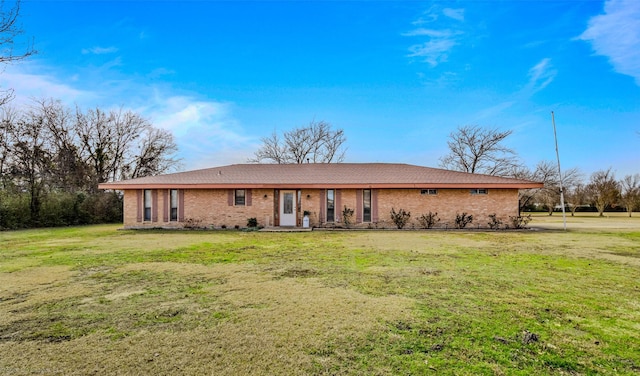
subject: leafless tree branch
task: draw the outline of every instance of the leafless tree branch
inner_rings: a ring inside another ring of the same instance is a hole
[[[521,164],[518,159],[516,152],[502,144],[507,137],[512,134],[512,130],[504,131],[499,131],[496,129],[487,129],[476,126],[463,126],[458,128],[457,131],[451,133],[447,142],[450,152],[440,159],[440,166],[447,169],[472,173],[477,173],[501,176],[507,176],[512,174]]]
[[[635,174],[633,175],[626,175],[619,183],[621,200],[627,211],[630,218],[634,209],[640,206],[640,174]]]
[[[593,203],[596,207],[600,216],[603,216],[603,213],[607,206],[614,204],[621,194],[614,173],[610,167],[609,169],[596,171],[591,176],[589,184],[587,185],[587,189]]]
[[[16,38],[24,32],[18,23],[18,19],[20,12],[20,0],[17,0],[12,7],[7,6],[6,2],[3,0],[0,3],[0,65],[11,63],[25,59],[38,52],[33,47],[32,43],[26,46],[23,52],[19,53],[14,53],[14,47],[16,43]],[[4,90],[0,90],[0,106],[4,105],[13,99],[14,93],[12,87]]]
[[[270,137],[262,138],[263,145],[255,153],[253,158],[248,161],[252,163],[270,163],[283,164],[288,163],[299,164],[307,162],[320,163],[338,163],[343,161],[345,153],[344,145],[346,138],[342,129],[333,130],[331,124],[323,121],[312,121],[308,126],[294,129],[284,133],[283,137],[279,138],[278,134],[274,131]]]

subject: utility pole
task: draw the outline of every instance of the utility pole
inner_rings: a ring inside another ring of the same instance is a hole
[[[551,111],[555,143],[555,147],[557,159],[559,177],[560,189],[560,198],[563,216],[563,227],[566,232],[567,228],[566,223],[566,216],[564,199],[564,195],[563,180],[561,171],[559,155],[556,128],[554,115],[554,111]]]

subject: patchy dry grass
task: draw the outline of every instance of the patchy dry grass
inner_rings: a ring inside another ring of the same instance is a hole
[[[552,230],[500,232],[464,231],[380,231],[285,233],[118,231],[113,225],[0,233],[0,374],[26,375],[31,374],[223,374],[339,375],[372,374],[637,374],[640,370],[637,334],[640,328],[640,227],[635,219],[613,218],[624,225],[610,226],[611,218],[574,218],[569,231],[558,231],[555,217],[536,217],[532,225]],[[610,221],[600,229],[592,223]]]

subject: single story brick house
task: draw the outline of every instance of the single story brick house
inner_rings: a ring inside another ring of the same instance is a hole
[[[124,228],[170,228],[193,227],[220,228],[246,227],[249,218],[255,218],[260,226],[303,226],[303,214],[308,214],[311,227],[327,227],[342,226],[344,207],[353,210],[352,227],[369,228],[394,228],[390,213],[392,209],[409,211],[412,217],[407,227],[417,226],[416,218],[429,212],[438,213],[440,227],[453,227],[456,214],[465,212],[474,216],[473,227],[487,227],[490,213],[505,221],[510,217],[519,215],[518,189],[541,188],[542,183],[516,179],[452,171],[406,164],[380,163],[347,163],[309,164],[238,164],[100,184],[98,188],[124,191]]]

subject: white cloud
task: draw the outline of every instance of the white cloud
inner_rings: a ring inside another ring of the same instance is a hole
[[[443,9],[443,14],[448,17],[458,21],[464,21],[464,9],[463,9],[444,8],[446,9]]]
[[[596,16],[590,19],[588,27],[578,39],[590,42],[595,53],[607,57],[616,72],[634,77],[637,85],[640,85],[640,0],[607,0],[604,7],[604,14]]]
[[[446,8],[441,10],[436,7],[432,7],[417,21],[412,22],[414,25],[437,24],[430,27],[420,27],[404,33],[402,35],[408,37],[425,37],[429,39],[424,42],[411,45],[409,48],[410,53],[407,57],[416,58],[421,58],[432,67],[436,67],[439,64],[447,61],[451,51],[456,45],[460,44],[459,39],[465,33],[455,26],[459,25],[451,25],[451,20],[460,21],[464,21],[464,9],[458,9]],[[441,13],[446,16],[446,22],[444,27],[443,22],[439,22]]]
[[[532,95],[548,86],[554,79],[558,72],[552,66],[550,58],[544,58],[528,71],[529,80],[522,93],[529,96]]]
[[[15,93],[15,98],[11,105],[18,106],[28,103],[34,98],[54,98],[70,104],[77,102],[81,99],[86,100],[96,98],[91,92],[85,91],[72,86],[57,77],[51,73],[46,73],[46,68],[33,63],[24,62],[19,65],[10,65],[6,67],[5,71],[0,74],[0,87],[4,90],[9,89],[13,89]],[[74,81],[73,75],[68,81]],[[42,73],[33,73],[37,71]]]
[[[151,120],[152,124],[160,128],[170,130],[173,134],[180,150],[179,156],[183,158],[183,165],[187,170],[234,163],[245,163],[259,146],[254,138],[246,136],[243,128],[232,115],[232,104],[221,102],[198,99],[192,96],[184,95],[167,95],[166,90],[154,89],[154,94],[148,103],[144,104],[138,111]]]
[[[532,96],[545,88],[555,80],[557,73],[552,64],[550,58],[543,58],[528,70],[526,83],[520,89],[505,97],[497,104],[493,104],[478,111],[471,117],[472,122],[480,122],[487,119],[495,119],[500,117],[514,107],[520,109],[523,104],[528,103]]]
[[[118,48],[112,46],[110,47],[102,47],[97,46],[87,49],[82,49],[82,54],[93,54],[98,55],[109,54],[114,53],[118,51]]]
[[[422,16],[420,17],[416,20],[411,23],[414,25],[421,25],[429,23],[432,23],[438,20],[439,14],[439,12],[435,9],[438,8],[434,5],[427,10],[423,12]]]
[[[241,124],[232,115],[233,105],[229,103],[199,99],[188,95],[173,95],[164,90],[154,88],[152,98],[137,110],[150,119],[155,126],[169,130],[173,133],[186,169],[194,169],[234,163],[245,163],[259,146],[257,140],[251,137],[247,136]]]
[[[443,30],[439,30],[422,28],[419,28],[402,34],[404,36],[426,36],[434,38],[447,38],[452,37],[463,33],[459,31],[452,31],[447,29]]]
[[[216,122],[225,115],[226,109],[222,103],[195,101],[190,98],[182,96],[176,96],[167,98],[156,98],[157,103],[151,109],[147,109],[146,112],[152,112],[155,116],[155,124],[160,127],[172,131],[176,134],[184,134],[190,128],[198,125],[205,121],[209,121]]]
[[[449,52],[457,43],[453,39],[443,38],[435,38],[422,44],[414,45],[409,48],[410,53],[409,57],[423,57],[425,62],[429,63],[433,67],[437,66],[440,63],[447,61]]]
[[[183,164],[186,169],[192,169],[232,163],[245,163],[259,146],[258,140],[248,136],[239,122],[232,115],[232,104],[199,98],[196,93],[186,94],[176,94],[171,88],[148,84],[130,79],[111,80],[100,74],[103,81],[99,83],[91,82],[95,77],[79,79],[77,73],[67,78],[58,76],[51,68],[33,63],[23,63],[15,66],[7,66],[6,70],[0,74],[0,89],[5,90],[10,88],[15,90],[16,97],[10,104],[16,107],[32,103],[32,99],[47,98],[58,99],[72,108],[77,104],[81,108],[99,107],[105,109],[117,108],[132,109],[150,120],[154,126],[169,130],[173,133],[179,149],[178,157],[183,159]],[[80,88],[80,84],[91,88],[91,90]]]

